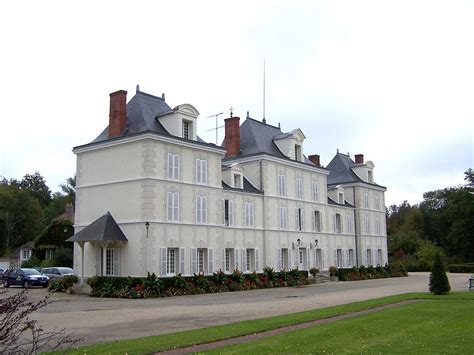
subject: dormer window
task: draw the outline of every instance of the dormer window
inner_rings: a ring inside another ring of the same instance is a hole
[[[344,204],[344,196],[343,192],[339,192],[338,195],[338,203],[340,204]]]
[[[295,155],[295,159],[296,161],[300,161],[301,160],[300,156],[301,158],[301,146],[295,144],[295,152],[294,150]]]
[[[368,170],[368,181],[369,183],[373,183],[373,172],[372,170]]]
[[[233,187],[236,188],[242,189],[243,187],[243,176],[240,174],[234,174],[233,177]]]
[[[183,126],[182,135],[184,139],[190,139],[190,138],[192,135],[192,129],[191,122],[183,120]]]

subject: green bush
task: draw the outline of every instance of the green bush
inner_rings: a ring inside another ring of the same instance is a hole
[[[21,265],[22,268],[32,268],[39,267],[41,262],[38,258],[33,255],[30,259],[23,261]]]
[[[448,267],[448,271],[452,273],[474,273],[474,263],[464,263],[462,264],[450,264]]]
[[[369,279],[374,279],[392,277],[400,277],[408,275],[402,263],[394,263],[385,267],[379,266],[376,267],[370,266],[366,268],[363,264],[358,269],[357,267],[347,268],[342,268],[338,269],[339,281],[351,281]]]
[[[338,268],[335,266],[330,266],[329,269],[329,275],[332,277],[338,276]]]
[[[60,279],[51,280],[49,284],[48,289],[50,292],[63,292],[73,287],[74,283],[77,283],[79,280],[77,276],[75,275],[67,275]]]
[[[429,288],[430,292],[436,295],[440,295],[449,293],[450,289],[450,285],[439,253],[436,253],[434,257],[432,269],[430,276]]]

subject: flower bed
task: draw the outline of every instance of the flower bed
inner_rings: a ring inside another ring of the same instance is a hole
[[[357,267],[349,268],[342,268],[337,270],[337,275],[340,281],[351,281],[384,278],[409,276],[403,264],[399,263],[393,263],[384,267],[380,266],[374,267],[372,266],[366,267],[362,265],[358,268]]]
[[[301,271],[296,269],[289,271],[281,271],[277,272],[272,269],[267,267],[260,273],[245,274],[236,269],[232,274],[226,274],[221,271],[217,272],[212,275],[194,274],[194,276],[185,276],[179,275],[172,277],[167,277],[159,278],[154,273],[145,278],[123,277],[111,277],[95,276],[88,279],[88,284],[92,287],[91,296],[106,297],[133,298],[149,298],[208,293],[224,292],[266,288],[294,286],[309,284],[307,271]]]

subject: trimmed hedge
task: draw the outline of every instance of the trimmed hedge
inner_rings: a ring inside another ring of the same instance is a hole
[[[384,267],[380,266],[375,267],[371,266],[366,267],[362,264],[359,268],[355,267],[349,268],[344,268],[338,269],[337,274],[340,281],[351,281],[384,278],[409,276],[403,264],[401,263],[393,263]]]
[[[474,273],[474,263],[465,263],[463,264],[452,264],[448,266],[448,271],[454,273]]]
[[[226,292],[264,288],[283,287],[309,284],[308,276],[308,272],[295,269],[290,271],[275,271],[271,268],[264,268],[263,273],[257,273],[245,274],[238,270],[234,270],[233,274],[226,274],[221,271],[217,272],[212,275],[194,274],[194,276],[183,276],[180,274],[173,277],[158,277],[154,274],[148,274],[147,278],[125,277],[114,277],[96,276],[89,278],[87,282],[92,289],[91,296],[101,297],[136,298],[148,298],[209,293]]]

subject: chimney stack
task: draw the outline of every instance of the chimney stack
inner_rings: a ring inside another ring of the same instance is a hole
[[[321,166],[320,163],[320,155],[316,154],[308,156],[308,159],[315,165],[319,167]]]
[[[226,157],[230,157],[239,155],[240,151],[240,127],[239,123],[240,119],[239,117],[231,117],[224,120],[225,122],[225,131],[224,146],[226,150]]]
[[[126,98],[127,92],[123,90],[118,91],[110,94],[110,104],[109,123],[109,127],[108,129],[109,133],[108,138],[116,137],[122,135],[125,127],[126,115]]]
[[[363,164],[364,162],[364,155],[362,154],[356,154],[355,157],[355,163],[358,164]]]

